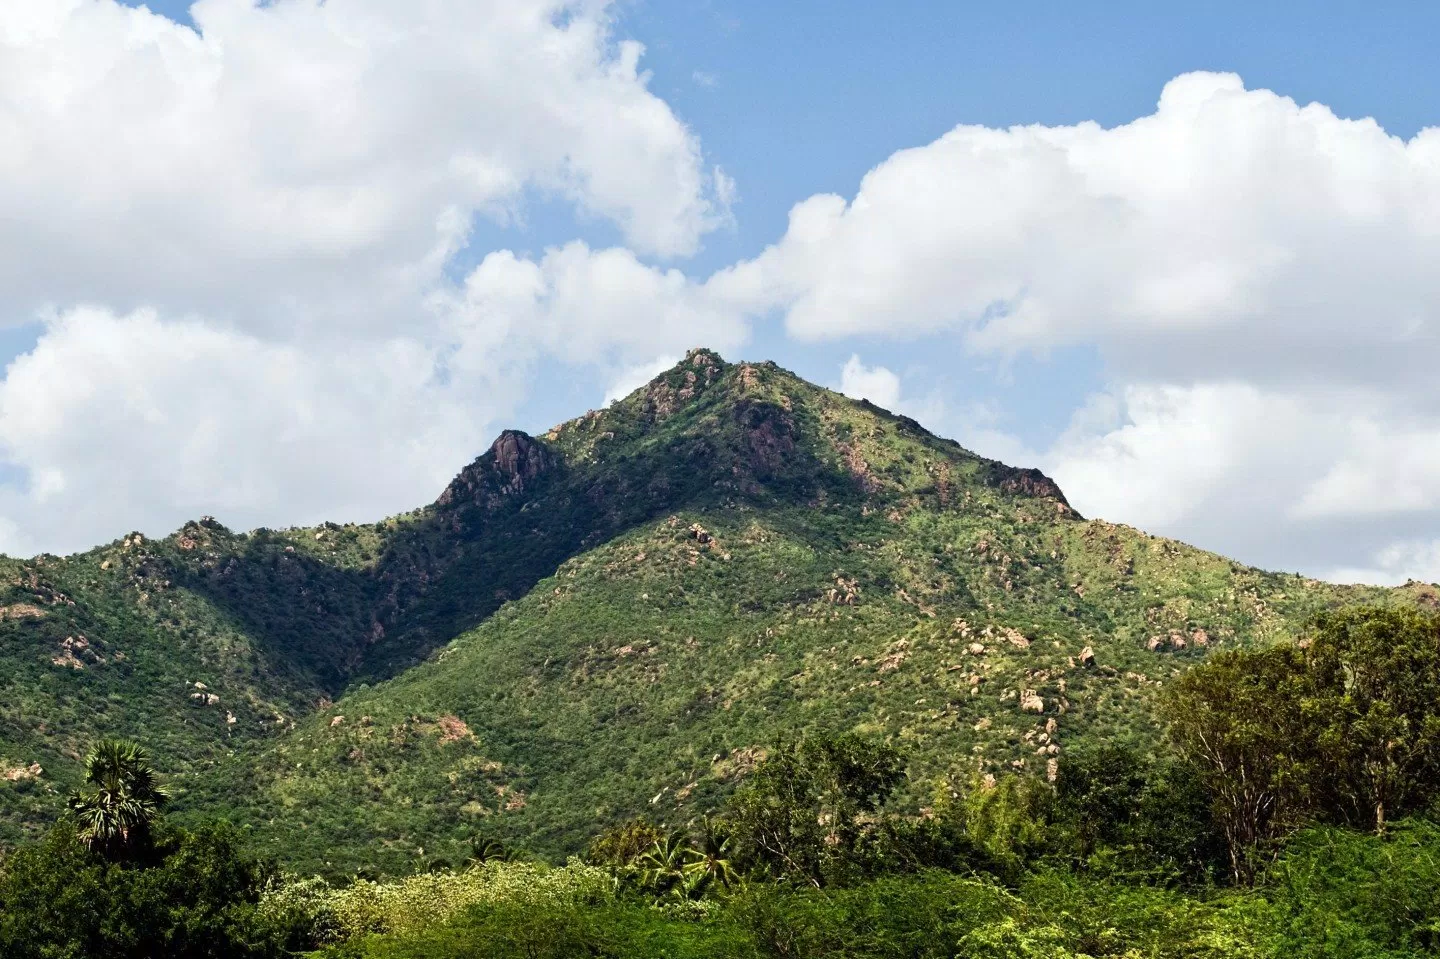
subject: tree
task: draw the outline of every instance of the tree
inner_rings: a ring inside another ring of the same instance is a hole
[[[98,743],[86,759],[86,788],[71,797],[69,807],[80,827],[79,837],[91,850],[111,859],[121,859],[144,849],[149,844],[151,828],[169,798],[167,790],[159,784],[148,753],[136,743],[125,740],[106,739]]]
[[[814,737],[777,745],[730,800],[724,816],[725,826],[735,843],[740,857],[772,876],[806,882],[817,888],[860,868],[864,842],[871,834],[877,812],[904,777],[904,761],[892,748],[851,735]]]
[[[1313,803],[1315,729],[1302,705],[1305,684],[1303,651],[1290,645],[1263,650],[1222,652],[1177,678],[1167,689],[1161,705],[1171,739],[1195,768],[1212,801],[1215,818],[1226,840],[1232,873],[1238,883],[1252,883],[1259,863],[1274,851],[1275,841],[1305,821]]]
[[[636,818],[606,829],[590,843],[586,858],[591,864],[621,869],[632,866],[658,842],[664,839],[666,835],[664,831],[644,818]]]
[[[689,882],[689,865],[698,857],[698,853],[687,844],[683,833],[677,831],[666,835],[657,841],[635,861],[633,869],[641,887],[659,896],[674,895],[680,898],[691,898],[693,893],[698,892],[699,883]]]
[[[727,888],[734,886],[740,881],[732,861],[733,841],[722,825],[707,817],[702,824],[700,842],[693,850],[692,859],[684,866],[689,883],[703,890],[712,888],[716,885]]]
[[[304,929],[266,918],[258,906],[274,867],[245,857],[236,833],[224,825],[205,826],[191,832],[157,824],[144,857],[115,861],[90,850],[74,822],[63,820],[40,842],[22,847],[6,860],[0,879],[0,956],[10,959],[133,959],[140,956],[173,959],[275,959],[304,944]]]
[[[1103,845],[1118,845],[1127,841],[1140,809],[1140,800],[1149,786],[1149,768],[1145,761],[1134,749],[1107,743],[1092,752],[1068,755],[1060,761],[1055,786],[1055,816],[1074,833],[1079,859],[1087,859]]]
[[[1440,789],[1440,617],[1413,608],[1358,607],[1319,618],[1305,659],[1308,679],[1304,709],[1316,728],[1318,758],[1324,768],[1325,804],[1336,819],[1383,832],[1389,819],[1424,808]]]
[[[1170,758],[1150,759],[1128,746],[1110,744],[1071,754],[1060,760],[1051,815],[1062,846],[1068,846],[1077,860],[1086,865],[1148,874],[1151,881],[1162,876],[1202,879],[1224,870],[1225,846],[1216,831],[1209,798],[1192,764]]]

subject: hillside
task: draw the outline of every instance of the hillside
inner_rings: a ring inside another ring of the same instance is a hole
[[[530,588],[569,557],[630,527],[691,492],[682,476],[643,495],[606,496],[599,487],[564,502],[532,498],[529,482],[550,483],[549,466],[560,466],[560,455],[518,433],[506,433],[431,506],[371,525],[351,524],[237,534],[207,516],[158,541],[134,533],[84,554],[0,562],[0,846],[49,822],[78,776],[79,759],[99,735],[131,735],[147,742],[167,769],[203,768],[245,742],[275,738],[356,683],[394,676]]]
[[[1098,740],[1154,741],[1149,699],[1163,681],[1212,649],[1284,639],[1320,608],[1387,594],[1261,571],[1128,528],[1077,516],[1047,477],[977,457],[909,420],[809,384],[770,364],[730,364],[702,350],[622,401],[534,437],[507,431],[430,506],[397,523],[350,533],[322,570],[354,571],[366,588],[387,587],[379,641],[310,647],[307,677],[345,653],[333,674],[392,680],[357,687],[283,734],[240,748],[234,758],[184,777],[186,809],[226,813],[249,829],[258,846],[305,870],[412,869],[419,861],[458,860],[478,833],[498,835],[550,856],[576,850],[600,827],[641,811],[677,822],[705,813],[776,735],[808,728],[855,729],[892,738],[910,751],[912,779],[940,789],[947,778],[1014,768],[1044,774],[1061,751]],[[396,672],[431,649],[428,662]]]

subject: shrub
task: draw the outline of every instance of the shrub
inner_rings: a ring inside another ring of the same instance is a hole
[[[178,959],[259,959],[281,955],[295,937],[293,928],[273,922],[257,907],[269,872],[265,866],[240,854],[234,832],[220,824],[191,832],[160,826],[145,858],[115,863],[88,849],[72,823],[62,821],[41,843],[18,850],[6,863],[0,878],[0,954],[9,959],[124,959],[137,956],[163,956]]]

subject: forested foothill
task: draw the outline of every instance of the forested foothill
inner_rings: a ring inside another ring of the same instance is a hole
[[[305,877],[253,856],[234,827],[222,822],[175,824],[167,817],[168,792],[144,748],[109,740],[94,747],[66,814],[40,839],[11,852],[0,871],[0,954],[9,957],[274,957],[312,952],[326,957],[1037,957],[1406,957],[1440,954],[1440,616],[1405,607],[1358,607],[1318,616],[1297,642],[1219,653],[1169,682],[1158,698],[1166,736],[1153,750],[1104,744],[1063,755],[1054,780],[1020,771],[911,782],[904,744],[851,733],[812,731],[773,741],[711,814],[670,821],[639,817],[596,831],[584,854],[551,863],[477,828],[465,862],[433,863],[405,876]],[[909,786],[931,796],[920,809],[897,801]]]

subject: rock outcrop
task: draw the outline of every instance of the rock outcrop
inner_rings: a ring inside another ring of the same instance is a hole
[[[1003,492],[1053,501],[1058,514],[1078,517],[1056,482],[1036,468],[1015,468],[996,464],[995,480],[997,485]]]
[[[525,492],[534,481],[557,465],[558,457],[542,442],[519,430],[505,430],[494,442],[489,450],[458,474],[437,500],[437,505],[444,507],[466,502],[492,508],[505,498]]]

